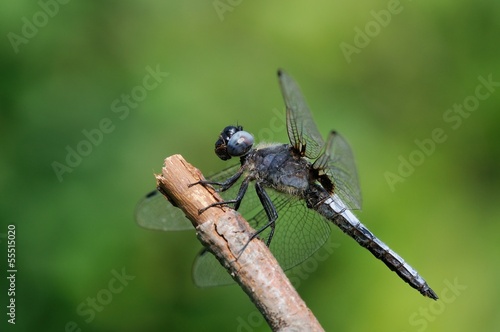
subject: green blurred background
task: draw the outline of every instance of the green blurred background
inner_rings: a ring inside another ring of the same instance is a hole
[[[162,233],[139,228],[134,221],[134,208],[140,197],[155,187],[153,172],[160,172],[164,157],[179,153],[207,175],[227,166],[213,154],[213,144],[224,125],[239,123],[260,138],[286,142],[286,132],[274,126],[284,109],[275,70],[284,67],[300,84],[323,135],[335,128],[349,140],[356,155],[364,202],[360,218],[370,229],[419,270],[442,299],[436,303],[418,294],[350,238],[335,229],[330,240],[335,252],[303,274],[298,291],[327,331],[500,331],[499,250],[500,84],[480,88],[482,77],[500,83],[500,3],[492,1],[403,1],[399,5],[386,1],[328,2],[206,1],[202,2],[130,1],[71,1],[65,4],[49,0],[39,3],[25,1],[4,3],[0,14],[3,39],[0,45],[1,225],[1,325],[17,331],[167,331],[266,331],[270,330],[242,290],[235,286],[198,290],[191,282],[191,264],[200,246],[193,232]],[[8,224],[16,225],[16,326],[7,324],[6,237]],[[88,154],[57,176],[53,163],[66,164],[67,150],[79,148]],[[94,132],[101,124],[107,132],[90,145],[83,131]],[[439,128],[447,138],[432,149],[430,141],[434,129]],[[167,73],[153,89],[147,68]],[[453,114],[448,110],[465,102],[471,111]],[[405,181],[389,184],[387,172],[400,176]],[[415,140],[427,143],[427,155],[420,152]],[[87,301],[98,296],[97,309],[92,310]],[[115,275],[124,273],[127,279],[115,284]],[[121,97],[136,94],[127,106]],[[412,159],[414,170],[399,164]],[[142,89],[145,77],[150,90]],[[478,88],[482,100],[474,97]]]

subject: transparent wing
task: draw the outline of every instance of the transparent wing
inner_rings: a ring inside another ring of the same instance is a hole
[[[334,132],[331,133],[325,145],[323,140],[312,117],[311,113],[297,83],[287,74],[283,70],[279,70],[278,75],[287,110],[287,129],[291,145],[305,156],[311,159],[317,159],[314,164],[314,168],[323,170],[329,177],[335,185],[335,191],[350,209],[361,209],[361,194],[355,165],[353,155],[348,143],[339,135]]]
[[[279,82],[286,107],[286,117],[288,134],[291,145],[299,152],[311,159],[317,158],[323,148],[324,142],[322,137],[319,132],[310,112],[309,108],[297,83],[283,70],[279,70],[278,73]]]
[[[187,219],[182,211],[174,206],[158,191],[154,190],[144,197],[139,203],[136,208],[135,215],[136,222],[142,227],[155,230],[168,231],[175,231],[193,229],[191,222]]]
[[[266,190],[273,201],[279,216],[276,222],[276,229],[270,245],[270,249],[273,254],[285,271],[303,262],[317,251],[328,240],[331,231],[330,227],[330,223],[314,210],[308,208],[303,200],[285,195],[270,189]],[[250,219],[249,222],[254,228],[259,229],[268,222],[266,212],[262,209],[255,217]],[[265,241],[268,237],[270,232],[270,227],[259,236]]]
[[[182,210],[172,205],[161,193],[155,190],[145,196],[138,204],[135,211],[135,218],[137,223],[142,227],[155,230],[168,231],[176,231],[193,229],[191,222],[186,218]],[[208,178],[210,180],[215,181],[219,181],[226,178],[235,173],[240,166],[236,164]]]
[[[193,264],[192,274],[193,280],[196,286],[204,288],[217,286],[228,285],[235,282],[227,271],[219,262],[214,255],[207,250],[203,248],[196,258]]]
[[[283,269],[287,270],[301,263],[317,251],[328,239],[331,231],[329,223],[323,217],[313,210],[306,208],[305,201],[265,188],[278,212],[275,232],[269,248]],[[193,266],[193,279],[196,285],[200,287],[218,286],[234,282],[226,271],[211,253],[203,251],[197,258]],[[254,190],[251,186],[243,200],[239,211],[254,229],[259,229],[269,222],[267,216]],[[234,198],[239,188],[240,181],[224,194],[224,199],[230,199]],[[258,236],[265,242],[269,235],[270,227]]]
[[[347,141],[338,133],[332,131],[328,137],[324,152],[313,164],[313,168],[321,170],[327,174],[334,184],[334,191],[342,200],[349,209],[360,209],[362,204],[361,193],[353,153]]]

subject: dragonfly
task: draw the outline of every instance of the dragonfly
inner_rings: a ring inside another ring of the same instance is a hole
[[[286,124],[289,143],[262,143],[254,145],[254,137],[238,125],[224,127],[215,144],[215,153],[222,160],[239,159],[238,163],[193,185],[215,186],[224,200],[210,205],[203,210],[218,205],[230,205],[244,216],[255,231],[250,240],[257,238],[264,240],[285,272],[303,262],[323,246],[330,237],[331,225],[335,225],[384,263],[404,281],[425,296],[437,300],[438,296],[416,270],[361,223],[352,211],[361,209],[361,193],[353,153],[347,141],[335,131],[330,132],[325,142],[319,132],[310,110],[297,83],[284,70],[278,70],[278,78],[286,108]],[[194,229],[190,222],[179,209],[170,204],[159,191],[153,190],[141,200],[136,209],[136,221],[140,226],[154,230],[169,231]],[[204,249],[195,259],[192,273],[195,284],[201,287],[224,285],[234,281],[211,253]],[[253,183],[254,191],[249,187]]]

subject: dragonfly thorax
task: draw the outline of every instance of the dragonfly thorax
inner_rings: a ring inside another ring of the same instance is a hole
[[[298,197],[303,197],[311,182],[315,182],[311,177],[310,168],[311,164],[303,158],[296,158],[289,144],[276,144],[252,150],[246,157],[243,167],[249,171],[251,177],[265,186],[286,194],[294,195]]]

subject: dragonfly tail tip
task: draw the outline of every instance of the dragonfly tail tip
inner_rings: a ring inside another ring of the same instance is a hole
[[[438,300],[439,298],[437,294],[430,288],[429,288],[423,292],[423,295],[428,297],[434,300]]]

